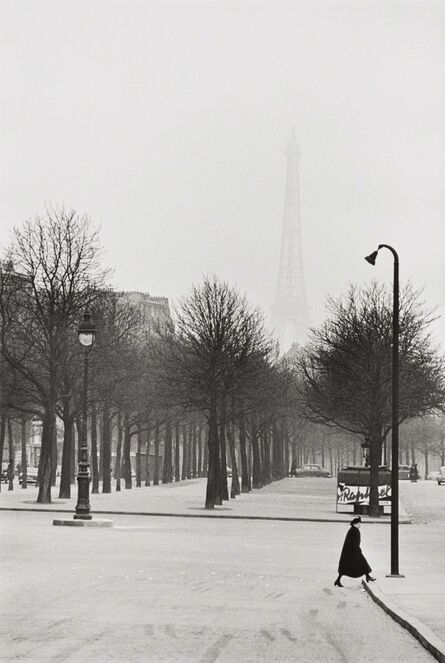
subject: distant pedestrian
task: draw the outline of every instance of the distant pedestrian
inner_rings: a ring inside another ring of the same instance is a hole
[[[417,482],[419,475],[417,465],[415,462],[410,468],[409,474],[410,472],[410,478],[411,482]]]
[[[342,576],[345,575],[353,578],[357,578],[365,575],[367,582],[376,580],[370,574],[372,570],[362,552],[360,546],[361,536],[359,531],[361,524],[361,517],[359,516],[351,521],[349,530],[345,538],[340,558],[338,570],[338,577],[333,585],[343,587],[341,580]]]

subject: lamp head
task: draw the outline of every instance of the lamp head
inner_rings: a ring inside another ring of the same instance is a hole
[[[378,250],[377,250],[365,257],[365,260],[372,265],[375,265],[375,262],[378,254]]]
[[[88,347],[92,345],[96,332],[96,328],[94,323],[91,318],[91,314],[86,311],[82,321],[79,325],[78,332],[79,341],[83,346]]]

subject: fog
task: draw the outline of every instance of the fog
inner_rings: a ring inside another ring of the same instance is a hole
[[[427,304],[445,316],[444,135],[444,4],[440,2],[342,1],[279,2],[82,0],[26,1],[2,0],[0,7],[2,81],[0,112],[2,133],[0,249],[11,240],[11,228],[44,211],[45,203],[62,204],[88,214],[100,228],[106,263],[114,269],[113,284],[120,289],[147,291],[174,301],[211,272],[232,283],[268,316],[275,295],[283,212],[286,169],[285,151],[293,129],[301,150],[300,175],[301,215],[305,280],[312,325],[323,321],[327,294],[341,296],[351,283],[365,283],[375,278],[392,284],[392,257],[382,251],[374,268],[362,259],[382,242],[392,245],[399,253],[401,283],[410,278],[415,288],[423,288]],[[445,346],[445,324],[442,318],[434,326],[435,337]]]

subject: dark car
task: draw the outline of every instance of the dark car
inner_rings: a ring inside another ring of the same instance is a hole
[[[409,480],[410,478],[410,466],[408,465],[399,465],[398,468],[398,476],[399,480]]]
[[[306,464],[298,468],[296,468],[294,476],[299,477],[321,477],[328,478],[332,475],[324,468],[320,465],[316,464]]]
[[[33,467],[29,467],[28,469],[27,467],[27,485],[37,485],[38,472],[38,468]],[[23,475],[22,471],[21,473],[20,471],[18,481],[19,479],[19,483],[21,486]]]

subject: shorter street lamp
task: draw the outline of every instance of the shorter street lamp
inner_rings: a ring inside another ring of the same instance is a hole
[[[82,406],[82,415],[81,436],[79,452],[79,467],[77,479],[78,485],[78,498],[76,508],[76,512],[72,518],[76,519],[91,520],[89,497],[89,482],[90,482],[88,457],[87,434],[88,400],[88,357],[92,347],[96,333],[96,328],[89,312],[85,312],[83,319],[78,328],[78,338],[83,347],[83,383]]]
[[[403,577],[399,572],[399,537],[398,533],[399,523],[399,492],[398,475],[399,441],[398,429],[399,425],[399,259],[396,250],[391,246],[384,244],[380,244],[377,250],[365,257],[366,261],[374,266],[380,248],[386,248],[393,254],[394,262],[393,289],[393,324],[392,347],[392,415],[391,480],[391,573],[389,577]]]

